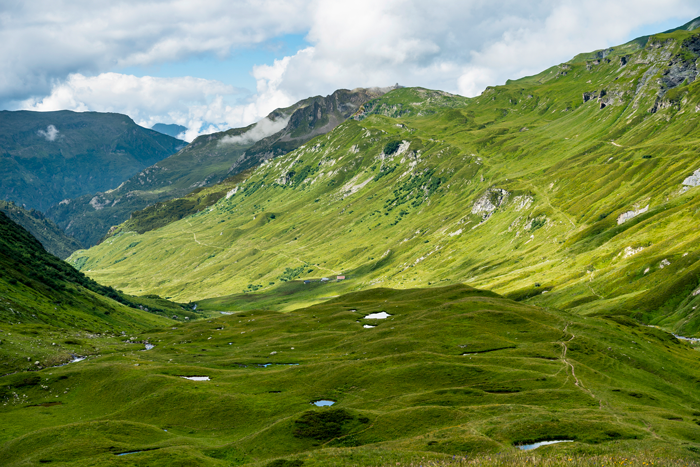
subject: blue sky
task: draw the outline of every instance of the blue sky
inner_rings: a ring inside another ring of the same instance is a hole
[[[269,40],[265,42],[230,52],[226,57],[220,57],[213,53],[207,53],[183,60],[145,66],[118,67],[110,71],[138,76],[152,76],[168,78],[191,75],[195,73],[197,77],[220,81],[248,91],[247,98],[255,91],[256,81],[251,72],[254,66],[264,64],[272,64],[275,59],[280,59],[295,54],[300,50],[310,46],[306,41],[304,34],[287,34]]]

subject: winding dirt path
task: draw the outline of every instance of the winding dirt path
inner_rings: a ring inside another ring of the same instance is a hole
[[[589,395],[594,399],[597,399],[595,395],[588,389],[581,382],[576,375],[574,366],[566,357],[568,349],[567,344],[575,339],[575,334],[571,333],[571,336],[568,340],[559,342],[562,347],[562,352],[560,358],[563,363],[569,368],[571,369],[571,374],[574,379],[574,384]],[[563,331],[564,333],[568,333],[568,327],[570,323],[567,323]],[[602,409],[602,401],[599,401],[600,408]]]

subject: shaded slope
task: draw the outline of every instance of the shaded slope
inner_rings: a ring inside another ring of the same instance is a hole
[[[75,269],[70,265],[45,251],[43,247],[31,234],[8,218],[4,213],[0,211],[0,322],[13,325],[37,325],[55,328],[84,330],[92,332],[140,329],[168,323],[162,316],[169,316],[175,310],[181,317],[194,315],[179,305],[154,297],[129,297],[111,287],[102,286]],[[151,313],[147,312],[144,307],[151,307]]]
[[[349,464],[392,465],[416,454],[425,460],[515,452],[515,445],[539,440],[564,439],[575,441],[538,450],[545,455],[639,454],[690,461],[698,458],[700,428],[696,423],[700,409],[696,386],[700,371],[696,351],[666,333],[623,320],[585,318],[517,303],[491,293],[459,285],[429,289],[393,290],[384,288],[345,295],[327,303],[285,314],[257,311],[139,333],[137,339],[156,343],[155,349],[143,353],[140,346],[122,342],[102,357],[38,373],[44,387],[25,385],[26,374],[0,378],[0,388],[25,394],[17,401],[8,392],[0,408],[0,455],[7,466],[51,462],[69,465],[173,465],[263,465],[275,458],[299,458],[309,465],[329,465],[333,456],[347,459]],[[321,399],[335,401],[334,407],[319,409],[309,403]],[[385,320],[363,319],[378,310],[392,315]],[[186,381],[182,376],[208,376],[211,381]],[[123,458],[114,454],[141,451]]]
[[[27,210],[22,208],[11,202],[0,201],[0,211],[3,211],[11,220],[24,228],[36,238],[48,252],[62,259],[67,258],[74,251],[83,248],[78,241],[73,238],[66,235],[55,223],[48,219],[40,212],[36,210]]]
[[[296,148],[318,134],[323,134],[333,129],[356,111],[361,104],[372,98],[383,94],[387,90],[359,88],[352,91],[339,90],[326,97],[318,96],[306,99],[286,108],[276,110],[257,124],[199,137],[179,152],[147,168],[124,183],[116,189],[83,197],[53,206],[46,214],[86,245],[93,245],[106,235],[111,227],[128,219],[131,213],[145,208],[156,203],[183,196],[198,188],[212,185]]]
[[[185,144],[181,141],[137,125],[126,115],[110,113],[59,111],[54,112],[0,111],[0,198],[43,211],[62,200],[113,188],[145,168],[173,154]]]

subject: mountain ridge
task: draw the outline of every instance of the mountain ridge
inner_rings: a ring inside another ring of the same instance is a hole
[[[316,279],[321,276],[349,275],[354,279],[333,286],[338,293],[380,286],[404,287],[441,282],[464,282],[528,302],[571,309],[584,313],[622,313],[687,334],[700,330],[696,295],[699,253],[695,248],[675,249],[667,238],[694,244],[695,187],[682,185],[697,169],[696,134],[700,93],[694,61],[696,32],[677,31],[650,36],[646,46],[630,53],[631,46],[584,54],[536,75],[486,89],[481,96],[470,99],[414,88],[398,89],[364,105],[370,111],[278,159],[266,162],[224,199],[204,211],[139,236],[125,232],[88,251],[74,253],[71,262],[80,258],[89,275],[134,291],[151,291],[191,300],[220,297],[242,306],[251,296],[275,295],[283,280]],[[140,272],[144,263],[160,271],[151,278]],[[124,246],[139,240],[139,246],[125,254]],[[148,250],[155,242],[160,245],[158,252]]]
[[[275,110],[258,123],[213,134],[201,135],[177,153],[143,170],[113,190],[88,195],[53,206],[47,213],[55,222],[86,245],[93,245],[106,235],[112,226],[118,225],[128,219],[132,212],[142,210],[152,205],[183,196],[196,189],[212,185],[296,148],[320,132],[328,131],[350,116],[363,102],[386,91],[382,88],[359,89],[351,90],[339,90],[328,96],[315,96],[300,101],[289,107]]]

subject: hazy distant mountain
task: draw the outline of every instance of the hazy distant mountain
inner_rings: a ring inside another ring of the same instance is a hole
[[[183,146],[183,142],[169,136],[138,126],[128,116],[112,113],[59,111],[55,112],[0,111],[0,199],[10,200],[27,207],[43,210],[65,199],[114,188],[134,174],[174,153]]]
[[[174,124],[170,124],[156,123],[151,129],[160,133],[176,138],[187,130],[187,128],[181,125]]]

